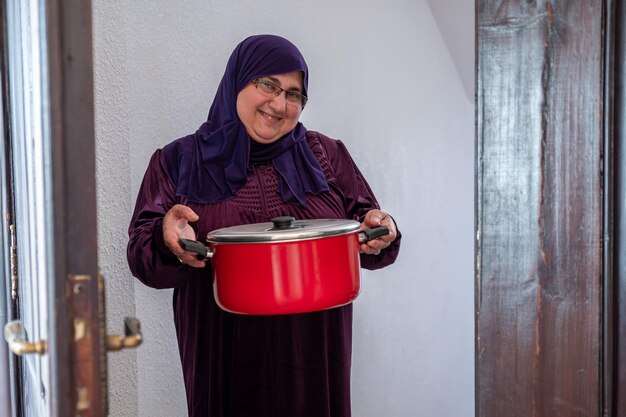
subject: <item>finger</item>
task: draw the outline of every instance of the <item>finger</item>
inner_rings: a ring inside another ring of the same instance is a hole
[[[392,218],[392,217],[388,215],[387,214],[383,220],[382,219],[381,226],[385,226],[389,229],[389,233],[380,237],[380,239],[381,239],[387,242],[391,242],[395,240],[397,237],[397,229],[395,223]]]
[[[362,253],[370,255],[378,255],[381,251],[381,249],[376,248],[369,246],[366,244],[362,244],[360,248],[360,253]]]
[[[198,220],[199,216],[189,207],[181,204],[176,204],[169,210],[179,219],[184,219],[188,221],[194,222]]]
[[[368,247],[376,250],[380,250],[385,248],[389,246],[391,242],[383,240],[382,238],[378,238],[374,239],[364,243],[364,245]]]
[[[370,254],[378,254],[382,250],[389,246],[390,242],[385,241],[378,238],[365,243],[360,245],[360,252]]]
[[[375,227],[381,225],[381,223],[384,217],[384,213],[378,209],[374,209],[367,212],[365,218],[364,217],[364,222],[367,227]]]
[[[178,239],[181,237],[194,240],[196,239],[195,232],[189,224],[189,221],[197,221],[199,218],[197,214],[190,208],[181,204],[177,204],[168,210],[163,220],[163,236],[166,246],[177,256],[185,250],[178,245]]]
[[[202,268],[206,266],[206,261],[198,259],[197,254],[193,252],[186,251],[181,254],[178,257],[179,262],[186,265],[197,268]]]
[[[184,260],[184,262],[185,264],[195,268],[203,268],[206,266],[206,262],[198,259],[194,257],[192,257],[192,258],[188,260]]]

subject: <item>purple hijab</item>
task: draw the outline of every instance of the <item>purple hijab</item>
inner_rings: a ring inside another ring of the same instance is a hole
[[[328,190],[326,179],[306,140],[306,128],[299,122],[293,130],[275,142],[267,145],[255,144],[251,146],[251,140],[237,114],[236,103],[238,93],[257,77],[301,71],[303,75],[303,95],[307,94],[308,70],[305,60],[297,48],[286,39],[273,35],[258,35],[247,38],[238,45],[232,53],[210,109],[208,119],[194,134],[179,139],[164,147],[163,151],[168,172],[176,185],[177,195],[186,196],[189,202],[209,203],[231,199],[246,182],[248,163],[272,162],[280,177],[279,190],[284,202],[297,202],[306,206],[305,192],[316,193]]]

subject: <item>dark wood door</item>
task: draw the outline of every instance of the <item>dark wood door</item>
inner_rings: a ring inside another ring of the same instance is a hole
[[[617,416],[611,399],[617,387],[611,374],[616,371],[614,287],[618,277],[614,268],[617,211],[615,173],[620,157],[613,153],[615,142],[613,119],[613,77],[615,6],[612,1],[589,0],[571,1],[476,1],[477,21],[476,297],[476,417],[522,417]]]

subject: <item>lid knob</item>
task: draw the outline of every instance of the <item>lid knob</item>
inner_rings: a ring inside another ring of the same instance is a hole
[[[279,230],[290,229],[294,228],[293,222],[295,221],[295,218],[291,216],[283,216],[279,217],[276,217],[271,219],[272,224],[273,222],[273,228],[270,230]]]

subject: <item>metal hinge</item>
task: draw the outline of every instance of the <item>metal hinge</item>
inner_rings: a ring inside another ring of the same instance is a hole
[[[10,231],[10,263],[11,285],[11,296],[13,301],[17,300],[18,292],[18,280],[17,257],[17,249],[16,240],[15,225],[11,224],[9,227]]]

